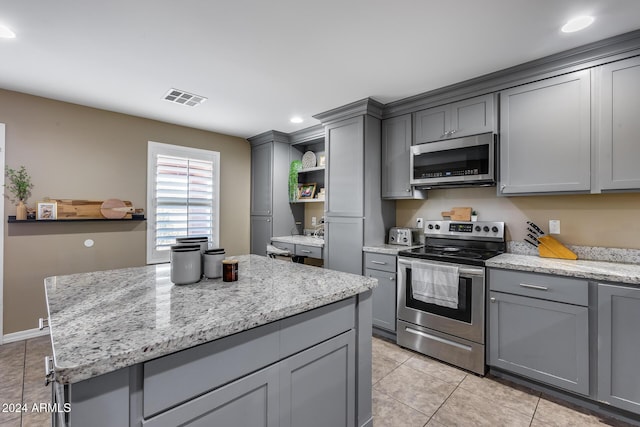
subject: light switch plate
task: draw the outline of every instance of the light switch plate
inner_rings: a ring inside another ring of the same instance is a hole
[[[417,218],[416,221],[416,227],[420,229],[422,229],[424,226],[424,222],[423,218]]]
[[[549,233],[552,234],[560,234],[560,220],[549,220]]]

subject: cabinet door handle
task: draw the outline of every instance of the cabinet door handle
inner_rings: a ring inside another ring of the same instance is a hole
[[[500,191],[503,192],[504,192],[504,190],[506,187],[505,183],[504,185],[503,183],[500,187]]]
[[[490,300],[491,303],[495,303],[496,302],[496,298],[495,297],[491,297]]]
[[[457,130],[450,130],[449,132],[449,136],[450,136],[457,132]]]
[[[270,219],[266,219],[266,222],[271,222],[271,220]]]
[[[44,330],[42,329],[47,328],[49,327],[48,318],[47,319],[41,318],[39,318],[39,330]]]
[[[371,263],[373,264],[384,265],[388,264],[386,262],[376,261],[377,260],[372,260]]]
[[[54,372],[52,367],[51,364],[53,362],[52,357],[46,355],[45,360],[45,386],[48,386],[53,378],[53,374]]]
[[[525,284],[521,283],[520,285],[521,287],[533,289],[546,291],[549,289],[546,287],[537,285]]]
[[[392,276],[388,279],[391,281],[395,281],[395,277]]]
[[[270,214],[270,210],[267,210],[267,214]]]
[[[406,192],[410,192],[411,190],[412,189],[408,188],[407,187]]]

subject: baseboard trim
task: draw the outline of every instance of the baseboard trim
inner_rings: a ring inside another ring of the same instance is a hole
[[[41,330],[38,328],[34,328],[28,330],[20,331],[4,335],[1,341],[4,344],[10,343],[38,337],[48,335],[49,333],[48,328]]]

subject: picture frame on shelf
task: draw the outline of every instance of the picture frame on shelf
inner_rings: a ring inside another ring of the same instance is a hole
[[[299,184],[298,191],[298,200],[306,200],[313,199],[314,195],[315,195],[316,183],[307,183],[305,184]]]
[[[325,154],[320,154],[318,157],[318,161],[317,166],[321,167],[325,167],[326,163],[326,159]]]
[[[37,202],[36,219],[39,220],[57,220],[57,202]]]

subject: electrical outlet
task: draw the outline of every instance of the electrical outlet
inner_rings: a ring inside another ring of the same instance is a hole
[[[560,234],[560,220],[549,220],[549,233],[552,234]]]
[[[423,218],[417,218],[416,221],[416,227],[420,229],[422,229],[424,226],[424,222]]]
[[[317,224],[317,217],[313,216],[312,216],[311,220],[311,224],[312,226],[316,226]]]

